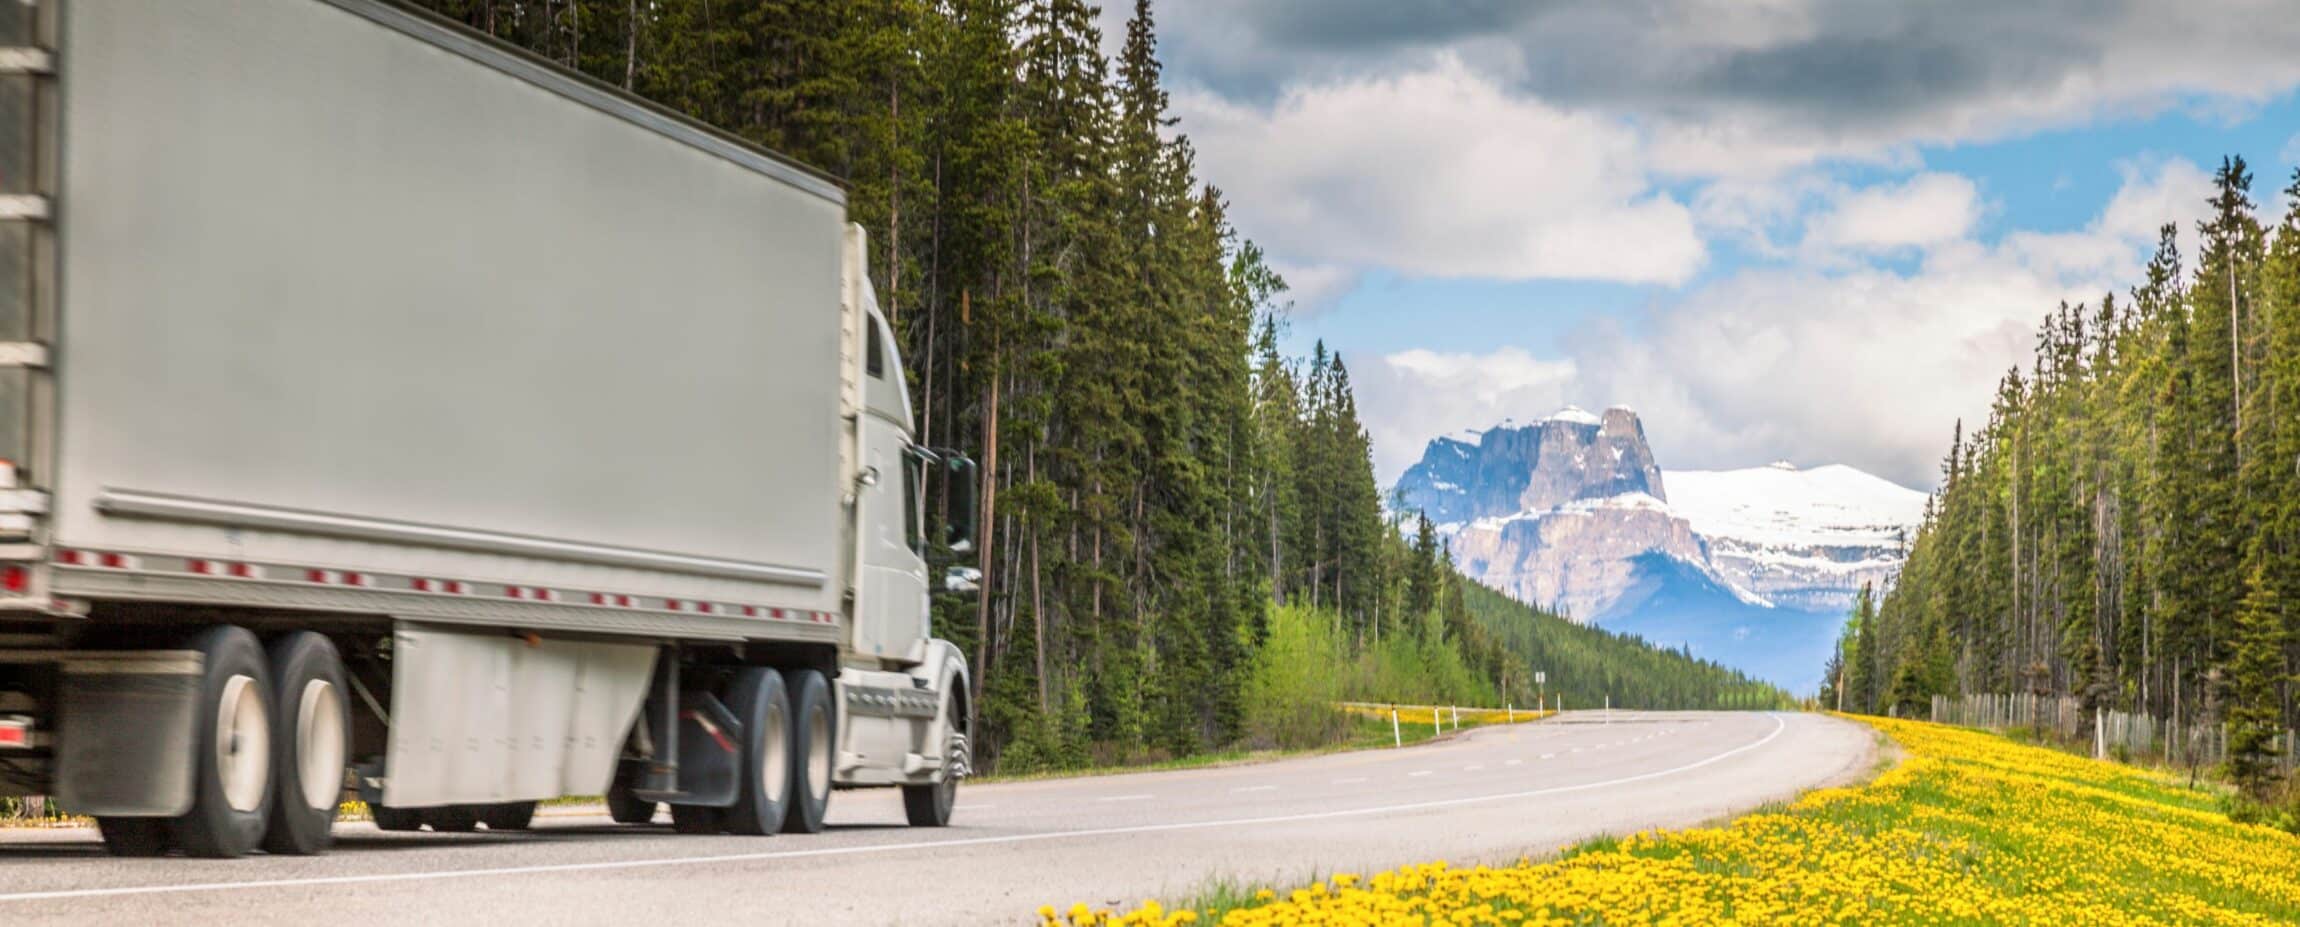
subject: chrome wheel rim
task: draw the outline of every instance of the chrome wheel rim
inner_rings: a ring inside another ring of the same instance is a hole
[[[809,774],[807,784],[811,798],[817,802],[827,800],[830,787],[830,771],[831,763],[828,712],[818,707],[807,720],[807,755],[805,759],[808,764]]]
[[[270,759],[269,720],[260,689],[253,677],[235,674],[225,682],[218,705],[215,729],[215,768],[221,791],[229,808],[241,812],[252,812],[259,809],[269,784]]]
[[[785,709],[778,699],[767,706],[763,727],[763,755],[759,770],[761,797],[778,805],[787,797],[788,781],[791,769],[789,754],[790,742]]]
[[[306,683],[299,701],[297,730],[298,744],[298,779],[306,806],[315,810],[333,809],[341,792],[347,749],[340,695],[330,681],[315,679]]]

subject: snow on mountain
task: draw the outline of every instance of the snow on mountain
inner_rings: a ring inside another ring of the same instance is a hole
[[[1687,646],[1791,686],[1807,686],[1861,584],[1889,582],[1904,558],[1903,544],[1921,518],[1926,495],[1840,464],[1801,470],[1786,462],[1738,471],[1661,471],[1635,411],[1615,406],[1599,415],[1569,407],[1525,425],[1512,421],[1434,439],[1392,490],[1392,507],[1429,516],[1465,574],[1514,597],[1589,622]]]
[[[1833,465],[1805,470],[1780,462],[1764,467],[1723,471],[1664,471],[1673,509],[1691,522],[1695,531],[1709,542],[1713,564],[1733,582],[1778,603],[1823,610],[1844,608],[1862,583],[1888,583],[1904,557],[1903,545],[1920,522],[1927,495],[1847,466]]]
[[[1673,507],[1705,535],[1773,544],[1895,544],[1920,521],[1927,495],[1848,466],[1830,465],[1802,471],[1784,462],[1764,467],[1725,471],[1663,470]]]

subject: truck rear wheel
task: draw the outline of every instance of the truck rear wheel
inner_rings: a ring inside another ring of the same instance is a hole
[[[657,803],[638,798],[626,784],[618,783],[608,789],[605,799],[610,818],[617,823],[628,824],[644,824],[652,822],[657,810]]]
[[[164,855],[172,847],[168,830],[169,819],[138,817],[99,817],[97,824],[107,852],[117,857],[150,857]]]
[[[469,805],[448,805],[424,809],[422,816],[423,823],[428,824],[435,833],[467,833],[475,830],[481,821],[479,809]]]
[[[342,666],[334,646],[324,635],[297,631],[277,639],[270,649],[270,668],[275,686],[273,697],[277,717],[273,764],[275,786],[271,822],[261,845],[274,854],[313,855],[324,853],[332,844],[332,827],[342,795],[349,726]]]
[[[792,789],[792,759],[791,714],[783,674],[774,668],[752,667],[744,670],[729,693],[729,706],[744,723],[743,775],[736,804],[724,813],[724,823],[735,834],[760,836],[778,833],[784,825]]]
[[[419,830],[424,822],[422,809],[395,808],[379,805],[371,805],[370,809],[373,820],[378,829],[383,831],[410,832]]]
[[[530,830],[538,803],[533,801],[523,801],[482,806],[478,821],[491,831],[523,831]]]
[[[724,831],[723,809],[705,806],[672,804],[671,808],[674,831],[684,834],[718,834]]]
[[[819,833],[823,828],[830,790],[834,744],[829,686],[820,672],[810,669],[793,671],[787,680],[791,705],[790,796],[783,829],[801,833]]]
[[[262,648],[250,632],[235,626],[216,626],[200,633],[189,645],[204,656],[200,709],[196,713],[194,802],[190,811],[170,822],[173,841],[190,855],[222,858],[237,857],[257,847],[266,831],[272,804],[272,734],[271,679]]]

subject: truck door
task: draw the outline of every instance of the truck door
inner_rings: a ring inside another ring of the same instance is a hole
[[[906,424],[897,424],[896,415],[907,417],[907,409],[891,406],[900,401],[899,363],[875,313],[867,321],[865,394],[869,409],[861,423],[862,460],[874,479],[859,493],[863,588],[852,630],[855,651],[889,659],[921,658],[926,635],[926,575],[920,519],[921,460],[913,451]]]

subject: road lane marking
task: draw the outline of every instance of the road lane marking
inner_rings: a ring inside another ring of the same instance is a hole
[[[1433,773],[1429,770],[1418,770],[1407,773],[1409,777],[1418,777],[1427,776]]]
[[[1235,788],[1230,791],[1233,793],[1246,793],[1270,791],[1276,790],[1278,786],[1272,785],[1261,785],[1257,786]]]
[[[1368,781],[1367,777],[1351,777],[1332,780],[1332,784],[1349,784],[1362,783]]]
[[[1765,746],[1785,732],[1786,724],[1779,715],[1767,713],[1777,727],[1760,739],[1681,766],[1602,781],[1490,794],[1365,807],[1194,822],[1176,822],[883,844],[696,856],[680,856],[455,870],[392,873],[20,892],[0,894],[0,903],[98,897],[201,893],[238,890],[445,880],[537,874],[602,871],[841,856],[1039,842],[1051,840],[1275,825],[1457,807],[1580,792],[1654,780],[1703,768]]]
[[[1474,764],[1463,767],[1465,772],[1470,772],[1479,771],[1485,768],[1481,765]]]
[[[1513,758],[1505,761],[1504,766],[1514,766],[1521,765],[1522,760]]]
[[[1096,800],[1102,802],[1119,802],[1145,800],[1155,797],[1149,794],[1130,794],[1132,795],[1110,796],[1097,798]]]
[[[1558,755],[1554,753],[1546,753],[1541,755],[1540,759],[1547,760],[1555,758]]]

